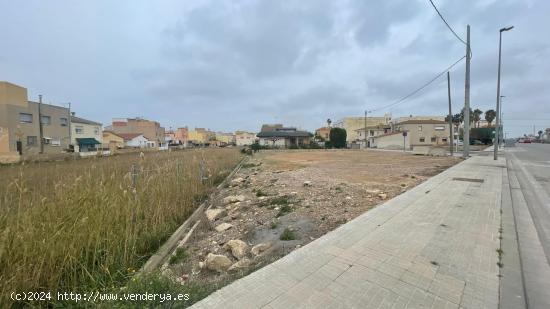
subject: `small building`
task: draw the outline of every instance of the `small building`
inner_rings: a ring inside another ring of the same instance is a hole
[[[374,139],[377,136],[383,135],[391,132],[391,128],[389,124],[385,124],[385,125],[380,124],[378,125],[372,126],[368,126],[366,129],[367,133],[366,137],[365,135],[365,128],[361,128],[356,130],[357,134],[358,137],[361,142],[360,144],[362,149],[363,148],[365,147],[365,140],[367,140],[367,147],[373,147]]]
[[[256,140],[256,135],[257,134],[243,131],[235,131],[235,142],[237,146],[248,146],[253,144]]]
[[[365,116],[358,116],[356,117],[345,117],[334,122],[332,127],[342,128],[346,130],[346,141],[351,148],[352,144],[358,144],[362,143],[357,130],[365,127]],[[391,114],[386,114],[383,116],[372,116],[366,117],[366,126],[370,127],[378,125],[387,125],[391,120]]]
[[[449,124],[443,120],[429,119],[422,120],[408,120],[394,124],[394,132],[400,132],[407,131],[410,139],[410,146],[411,150],[415,146],[439,146],[448,145],[449,141]]]
[[[106,130],[114,132],[117,134],[141,134],[150,142],[148,143],[153,143],[154,147],[161,147],[165,145],[165,130],[158,122],[145,119],[141,118],[116,118],[112,120],[112,125],[106,127]]]
[[[121,133],[120,136],[122,136],[125,142],[125,146],[127,147],[134,148],[152,148],[156,147],[156,143],[155,141],[151,141],[144,136],[143,134],[137,133]]]
[[[97,122],[74,116],[74,112],[70,117],[71,127],[71,143],[75,152],[79,152],[96,151],[98,146],[102,144],[103,135],[102,130],[102,124]]]
[[[218,141],[220,146],[233,145],[235,145],[235,136],[231,133],[217,132],[216,131],[215,136],[216,141]]]
[[[102,148],[107,149],[107,148],[112,151],[114,151],[117,149],[124,148],[125,144],[124,138],[121,136],[111,131],[104,130],[102,134]]]
[[[191,143],[195,145],[206,145],[215,144],[215,132],[208,130],[210,129],[200,128],[196,128],[193,130],[189,130],[188,133],[188,139],[189,143]]]
[[[274,126],[264,125],[261,132],[256,135],[259,139],[259,145],[276,148],[297,148],[305,146],[310,144],[312,136],[312,134],[306,131],[300,131],[293,127]]]
[[[390,132],[383,134],[378,135],[373,137],[370,147],[375,148],[383,149],[404,150],[411,150],[410,144],[410,140],[409,135],[407,131],[404,132]]]
[[[322,127],[315,130],[315,138],[318,139],[320,138],[319,142],[320,141],[321,141],[325,142],[330,141],[330,134],[331,128],[329,127]]]

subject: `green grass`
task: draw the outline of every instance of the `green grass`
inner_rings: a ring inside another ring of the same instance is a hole
[[[255,193],[256,196],[258,197],[267,196],[267,193],[263,192],[262,190],[258,189]]]
[[[272,221],[270,227],[272,229],[276,229],[279,225],[280,224],[276,221]]]
[[[296,238],[296,236],[293,231],[288,228],[285,228],[283,232],[280,236],[280,240],[285,241],[295,240]]]
[[[177,264],[183,262],[188,258],[188,254],[185,248],[181,247],[178,247],[175,252],[170,258],[169,260],[169,264],[172,265]]]
[[[289,213],[293,210],[291,206],[287,205],[284,205],[280,207],[279,211],[276,215],[276,217],[280,217],[285,215]]]
[[[230,149],[199,150],[146,153],[144,159],[137,154],[120,155],[111,157],[51,162],[28,163],[0,167],[0,307],[9,307],[13,305],[9,297],[11,291],[79,291],[104,290],[122,286],[185,220],[212,190],[216,180],[212,175],[222,175],[235,166],[242,156],[238,151]],[[210,179],[202,183],[199,178],[199,164],[203,160]],[[131,172],[133,164],[137,172],[134,189]]]

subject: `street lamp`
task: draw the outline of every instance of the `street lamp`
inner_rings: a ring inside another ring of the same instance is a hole
[[[499,31],[499,50],[498,69],[497,82],[496,109],[497,107],[496,114],[496,118],[497,116],[496,123],[495,133],[494,154],[494,160],[497,160],[498,156],[499,135],[500,135],[499,128],[500,130],[500,88],[501,66],[501,53],[502,37],[502,33],[511,30],[515,27],[510,26],[509,27],[501,28]]]
[[[502,134],[504,133],[503,128],[503,105],[502,107],[503,99],[507,96],[501,95],[500,96],[500,122],[499,131],[500,129],[502,130],[501,133]],[[501,141],[502,144],[505,141]]]

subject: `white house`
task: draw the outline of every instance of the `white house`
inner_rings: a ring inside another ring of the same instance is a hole
[[[124,139],[126,148],[127,147],[138,148],[152,148],[156,145],[155,141],[151,141],[144,136],[143,134],[135,133],[129,133],[125,134],[121,133],[122,134],[118,134]]]
[[[236,131],[235,134],[235,141],[237,146],[243,146],[252,145],[256,140],[256,134],[243,131]]]
[[[98,146],[102,145],[102,124],[97,122],[74,116],[74,112],[70,118],[71,128],[71,145],[73,145],[75,152],[79,152],[96,151]]]

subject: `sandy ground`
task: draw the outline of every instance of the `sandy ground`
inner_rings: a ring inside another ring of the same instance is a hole
[[[229,281],[281,257],[360,215],[379,204],[415,186],[431,176],[437,174],[460,161],[458,158],[417,156],[396,152],[374,151],[268,151],[254,154],[226,186],[216,193],[211,200],[211,209],[217,209],[223,212],[216,220],[205,220],[184,248],[184,257],[168,265],[167,272],[178,281]],[[227,271],[213,271],[203,264],[209,253],[227,256],[236,267]],[[226,244],[231,240],[240,240],[247,244],[245,257],[236,258]],[[293,235],[292,240],[280,240],[285,230]],[[260,253],[249,250],[257,245],[267,249]],[[225,225],[228,229],[222,231],[215,230]]]

